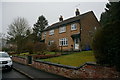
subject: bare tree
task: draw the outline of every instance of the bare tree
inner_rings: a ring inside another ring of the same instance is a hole
[[[26,32],[27,31],[29,26],[27,20],[24,18],[18,17],[19,18],[15,19],[14,20],[9,26],[9,28],[8,31],[9,29],[8,33],[11,37],[16,38],[16,36],[25,36]]]
[[[9,26],[8,31],[9,32],[7,32],[9,36],[9,41],[13,43],[17,46],[17,52],[20,53],[21,52],[24,45],[24,39],[26,35],[26,31],[30,28],[29,27],[27,20],[24,18],[19,17],[15,19],[14,20]]]

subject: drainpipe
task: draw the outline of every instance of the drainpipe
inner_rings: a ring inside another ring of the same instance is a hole
[[[79,40],[80,38],[79,42],[80,40],[79,45],[79,50],[82,51],[82,47],[81,40],[81,31],[82,29],[81,20],[79,21],[80,29],[80,36]]]

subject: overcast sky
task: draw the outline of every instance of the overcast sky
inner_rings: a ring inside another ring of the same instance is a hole
[[[48,21],[50,25],[54,23],[58,22],[58,19],[61,14],[65,20],[66,19],[74,16],[75,16],[75,9],[78,8],[80,9],[80,13],[82,14],[89,11],[93,11],[95,14],[98,20],[100,19],[100,16],[103,11],[104,11],[105,5],[108,2],[2,2],[2,5],[0,2],[0,11],[2,8],[2,11],[1,10],[2,14],[0,14],[1,20],[2,18],[2,24],[0,19],[0,25],[2,25],[3,34],[4,33],[6,33],[8,28],[8,25],[12,23],[15,18],[20,17],[24,17],[28,22],[31,27],[33,27],[33,24],[36,23],[37,20],[40,15],[44,15]]]

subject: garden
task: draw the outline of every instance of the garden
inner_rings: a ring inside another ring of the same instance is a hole
[[[55,63],[60,64],[66,65],[73,66],[77,67],[82,65],[87,62],[96,62],[96,61],[93,51],[84,51],[80,52],[74,52],[70,54],[66,55],[62,55],[58,57],[55,57],[46,59],[42,59],[44,61]],[[42,60],[40,59],[38,59],[40,60]]]

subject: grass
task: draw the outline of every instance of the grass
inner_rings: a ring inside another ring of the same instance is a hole
[[[51,58],[47,59],[41,59],[44,61],[56,63],[65,65],[74,66],[78,67],[79,66],[87,62],[95,62],[96,61],[94,55],[92,51],[82,51],[82,52],[70,54],[69,55],[65,55],[58,57]]]
[[[21,53],[19,54],[20,56],[29,55],[29,52],[25,52],[27,53]]]
[[[46,54],[56,54],[56,52],[46,52]]]

